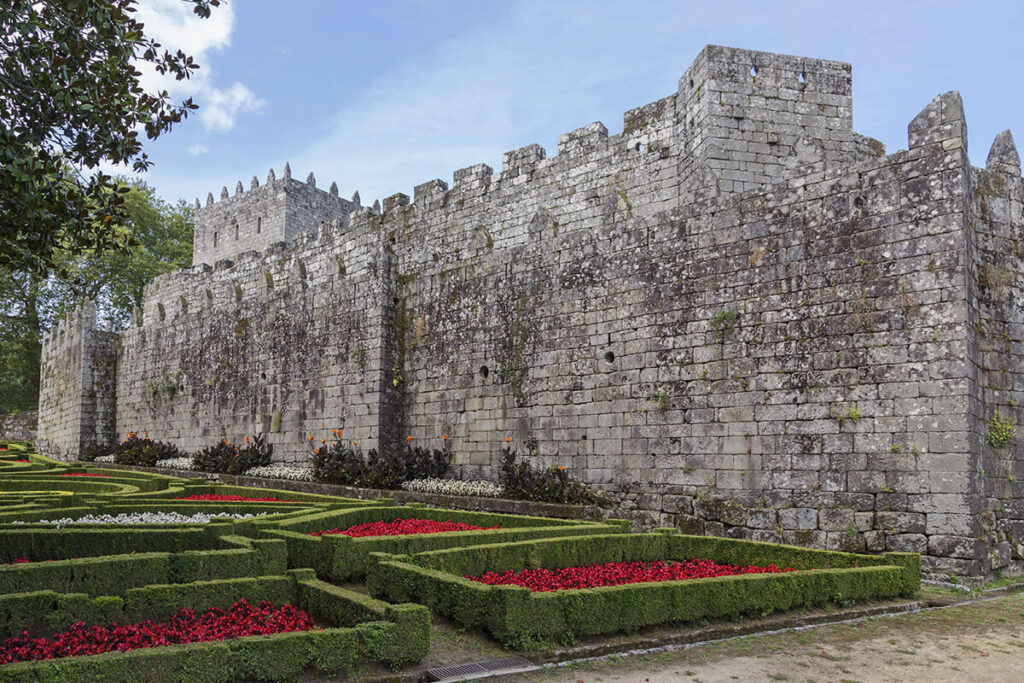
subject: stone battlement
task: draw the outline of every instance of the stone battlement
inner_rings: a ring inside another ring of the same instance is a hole
[[[537,466],[563,465],[579,479],[614,492],[634,517],[698,532],[856,551],[919,551],[929,572],[977,575],[1024,565],[1024,448],[1016,429],[1007,443],[989,437],[992,421],[1024,422],[1024,315],[1014,303],[1024,297],[1024,188],[1011,133],[998,135],[983,170],[968,163],[964,109],[956,91],[940,95],[909,120],[907,149],[887,155],[881,143],[852,131],[851,68],[846,63],[707,46],[668,96],[625,113],[621,133],[596,122],[560,136],[555,156],[534,144],[504,153],[500,172],[480,163],[367,207],[289,177],[269,179],[197,210],[195,266],[154,279],[130,328],[118,335],[96,331],[84,315],[62,323],[43,340],[45,401],[41,401],[40,440],[52,454],[69,458],[78,447],[140,429],[187,450],[262,432],[282,462],[306,462],[309,434],[319,439],[339,427],[364,448],[433,443],[446,433],[461,476],[494,478],[505,437]]]

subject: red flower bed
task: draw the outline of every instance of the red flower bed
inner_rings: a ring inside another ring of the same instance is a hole
[[[10,564],[21,564],[30,563],[31,561],[26,558],[22,557],[20,558],[16,558],[12,560]]]
[[[29,464],[31,462],[27,459],[17,459],[12,461],[13,462]]]
[[[186,497],[178,497],[174,500],[209,501],[251,502],[271,502],[294,503],[301,501],[289,500],[284,500],[273,498],[262,498],[246,497],[237,495],[215,494],[197,494]]]
[[[320,537],[326,535],[345,535],[353,537],[392,536],[438,533],[490,529],[495,529],[499,527],[481,527],[448,520],[441,522],[425,519],[409,518],[411,519],[397,519],[392,522],[373,522],[351,526],[343,530],[335,529],[324,531],[310,532],[310,535]]]
[[[86,626],[82,621],[50,638],[30,638],[27,631],[0,644],[0,664],[98,654],[111,651],[121,651],[186,643],[212,641],[255,635],[266,635],[297,631],[305,631],[316,628],[315,622],[308,614],[289,604],[276,608],[269,602],[261,602],[253,606],[243,599],[230,607],[227,612],[216,607],[198,615],[192,610],[183,608],[167,622],[146,621],[134,624],[102,626]]]
[[[63,473],[58,475],[62,477],[97,477],[106,478],[111,475],[100,474],[96,473]]]
[[[772,564],[765,567],[721,565],[702,558],[685,562],[672,562],[665,564],[659,561],[626,563],[618,562],[551,570],[545,569],[526,569],[517,573],[509,570],[499,573],[487,572],[480,576],[464,576],[469,579],[490,585],[519,585],[530,589],[535,592],[588,588],[646,582],[670,581],[735,575],[740,574],[781,573],[795,570],[791,568],[781,569]]]

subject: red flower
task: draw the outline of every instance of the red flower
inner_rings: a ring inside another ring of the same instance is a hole
[[[796,571],[792,568],[780,569],[773,564],[764,567],[717,564],[706,559],[696,559],[684,562],[670,562],[664,565],[661,561],[647,562],[612,562],[581,567],[572,567],[561,569],[525,569],[517,573],[509,570],[500,573],[486,572],[480,576],[467,575],[463,577],[489,585],[519,585],[536,592],[589,588],[646,582],[658,582],[727,576],[739,574],[776,573]]]
[[[408,518],[410,519],[396,519],[392,522],[373,522],[351,526],[343,530],[335,529],[324,531],[310,532],[310,535],[321,537],[325,535],[345,535],[353,537],[392,536],[439,533],[488,529],[496,529],[500,527],[481,527],[448,520],[442,522],[426,519]]]
[[[63,473],[58,475],[62,477],[95,477],[108,478],[111,476],[109,475],[94,473]]]
[[[15,662],[41,660],[63,657],[92,655],[112,651],[124,651],[143,648],[194,642],[216,641],[239,637],[311,630],[317,628],[313,619],[308,614],[289,604],[274,608],[270,602],[261,602],[253,607],[244,598],[226,610],[211,608],[198,616],[194,610],[182,608],[169,621],[155,623],[150,621],[121,625],[113,623],[108,626],[88,626],[83,622],[74,623],[68,630],[56,634],[51,638],[32,638],[25,632],[0,643],[0,665]]]

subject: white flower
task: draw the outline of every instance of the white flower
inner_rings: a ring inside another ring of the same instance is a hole
[[[259,466],[251,468],[243,473],[244,476],[249,476],[269,478],[299,480],[300,481],[314,481],[312,468],[277,465]]]
[[[105,455],[96,457],[94,461],[96,462],[111,463],[115,463],[115,455]]]
[[[35,523],[44,524],[54,524],[58,528],[73,524],[114,525],[159,524],[204,524],[216,519],[244,519],[266,515],[268,513],[259,513],[255,515],[250,513],[196,513],[190,516],[175,512],[157,512],[148,512],[121,513],[117,515],[102,514],[98,515],[87,515],[76,518],[65,518],[54,520],[40,520]]]
[[[182,457],[166,459],[156,461],[155,466],[158,468],[185,470],[190,470],[194,469],[192,457],[187,456],[186,457]]]
[[[402,483],[402,488],[409,491],[446,495],[454,495],[492,497],[502,497],[505,493],[504,487],[496,483],[482,480],[464,481],[435,478],[427,478],[406,481]]]

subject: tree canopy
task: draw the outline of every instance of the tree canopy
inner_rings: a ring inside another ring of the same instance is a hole
[[[173,206],[161,200],[153,189],[140,180],[114,179],[122,197],[125,217],[116,227],[118,240],[132,234],[132,244],[123,250],[80,249],[74,251],[57,248],[52,255],[53,266],[49,271],[27,270],[0,265],[0,413],[34,408],[38,398],[39,369],[42,332],[52,326],[56,319],[86,299],[96,300],[101,320],[114,330],[128,326],[133,308],[141,306],[143,287],[157,275],[190,266],[192,255],[193,215],[191,206],[182,200]]]
[[[41,274],[60,266],[57,254],[125,248],[132,242],[131,233],[116,227],[126,223],[129,210],[126,200],[129,188],[96,169],[102,164],[121,164],[142,172],[152,164],[142,149],[141,133],[154,140],[197,108],[190,98],[176,105],[165,90],[147,93],[140,83],[141,72],[135,67],[147,63],[158,72],[184,80],[200,67],[180,50],[171,53],[144,35],[144,25],[135,18],[136,0],[0,0],[0,266]],[[221,0],[181,0],[194,5],[194,12],[205,19]]]

